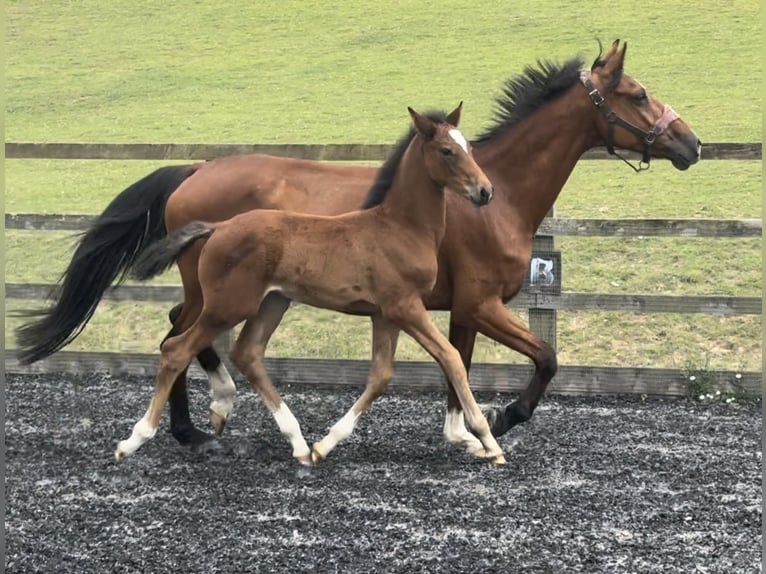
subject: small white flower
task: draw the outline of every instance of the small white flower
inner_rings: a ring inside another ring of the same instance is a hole
[[[701,401],[705,399],[705,395],[704,394],[700,394],[702,395],[699,395],[698,399]]]
[[[695,381],[696,379],[697,378],[693,375],[692,374],[689,378],[690,381]]]
[[[726,403],[728,404],[732,402],[734,402],[735,399],[732,397],[730,397],[726,399]]]
[[[721,393],[720,389],[719,391],[718,389],[715,394],[717,395],[715,396],[719,396]]]
[[[735,378],[739,380],[740,378],[741,380],[742,376],[740,373],[736,373],[738,374],[735,374]]]

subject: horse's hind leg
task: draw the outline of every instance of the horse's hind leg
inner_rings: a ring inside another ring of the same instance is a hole
[[[303,464],[310,464],[310,450],[302,434],[299,423],[279,394],[268,376],[264,363],[265,352],[267,343],[290,304],[290,300],[277,293],[271,293],[263,299],[256,315],[247,320],[231,352],[231,358],[236,367],[244,374],[254,388],[261,396],[266,407],[272,414],[282,434],[286,436],[293,449],[293,456]]]
[[[190,329],[179,335],[166,340],[162,347],[159,370],[156,378],[155,391],[145,415],[136,423],[129,438],[120,442],[115,452],[115,458],[119,460],[131,454],[156,434],[164,406],[168,399],[173,382],[188,366],[198,350],[212,343],[215,338],[220,331],[202,327],[207,321],[202,323],[198,320]]]
[[[473,318],[479,331],[485,335],[529,357],[535,365],[535,371],[527,386],[517,399],[502,409],[494,409],[486,413],[494,436],[501,436],[514,426],[530,419],[551,380],[557,371],[557,361],[555,351],[544,341],[535,335],[525,326],[498,300],[483,304]]]
[[[179,443],[191,445],[192,450],[198,451],[207,449],[218,444],[211,435],[202,431],[195,427],[190,418],[186,379],[186,369],[176,379],[173,385],[169,399],[171,432]],[[211,396],[212,400],[210,408],[221,416],[223,420],[227,419],[231,412],[236,388],[231,377],[213,346],[204,349],[197,354],[197,358],[201,366],[205,371],[210,382]],[[166,339],[176,334],[176,325],[184,304],[178,304],[169,313],[170,322],[174,325]]]
[[[311,454],[312,462],[317,463],[326,457],[335,446],[351,434],[359,417],[370,408],[373,402],[386,390],[393,376],[394,357],[400,329],[395,325],[381,316],[372,316],[373,330],[372,353],[372,362],[367,384],[363,393],[346,414],[332,426],[328,434],[320,441],[314,444]]]
[[[467,374],[459,354],[433,323],[420,299],[414,299],[399,302],[396,307],[387,311],[391,319],[410,335],[437,361],[452,384],[463,410],[467,426],[481,442],[484,447],[486,456],[495,464],[505,464],[505,459],[496,439],[492,436],[488,423],[476,403],[468,383]]]

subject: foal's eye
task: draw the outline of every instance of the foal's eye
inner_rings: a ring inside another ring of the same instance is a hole
[[[449,148],[441,148],[440,151],[441,154],[446,157],[449,156],[453,155],[453,151]]]
[[[646,91],[643,91],[638,94],[634,96],[635,101],[640,104],[646,104],[648,101],[648,97],[646,93]]]

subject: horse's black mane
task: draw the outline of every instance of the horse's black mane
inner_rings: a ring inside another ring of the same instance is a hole
[[[555,62],[538,60],[537,67],[527,66],[522,74],[512,77],[505,82],[502,93],[495,101],[494,124],[478,136],[473,143],[480,145],[496,137],[533,113],[544,104],[555,99],[579,81],[580,71],[584,65],[582,57],[576,57],[561,65]]]
[[[361,209],[368,209],[381,204],[392,185],[394,178],[405,152],[416,133],[414,127],[410,127],[407,133],[401,137],[393,151],[388,157],[379,169],[375,180],[368,192]],[[446,114],[442,111],[429,111],[422,114],[428,117],[433,121],[441,124],[446,123]]]

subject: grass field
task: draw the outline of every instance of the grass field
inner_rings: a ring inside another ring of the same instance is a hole
[[[223,5],[134,2],[10,2],[6,11],[6,141],[306,143],[356,142],[393,143],[407,126],[406,107],[447,108],[464,99],[464,132],[473,136],[492,119],[492,102],[504,80],[540,58],[562,60],[581,53],[588,64],[597,54],[597,36],[606,43],[618,37],[629,42],[626,70],[679,112],[705,142],[761,141],[761,69],[761,20],[757,1],[710,2],[703,11],[695,3],[648,1],[629,9],[569,2],[442,2],[437,5],[411,1],[378,3],[362,0],[352,4],[337,2],[227,3]],[[557,245],[563,252],[565,290],[681,294],[761,295],[761,240],[622,239],[560,238]],[[761,162],[705,161],[681,174],[662,161],[638,177],[619,161],[580,162],[556,205],[559,217],[761,217]],[[649,316],[620,313],[560,313],[559,343],[561,363],[680,367],[710,361],[710,367],[761,370],[761,317],[724,318],[670,314]],[[6,162],[6,212],[97,213],[123,188],[161,164],[157,162],[11,160]],[[300,307],[290,312],[272,348],[274,354],[334,357],[367,357],[368,322]],[[154,350],[166,329],[163,306],[105,305],[72,348]],[[64,235],[7,231],[6,239],[6,281],[53,281],[69,260]],[[475,360],[525,360],[482,339]],[[408,340],[398,355],[402,358],[423,358]],[[6,347],[13,346],[11,330],[18,322],[7,320]],[[160,280],[177,282],[172,274]]]

